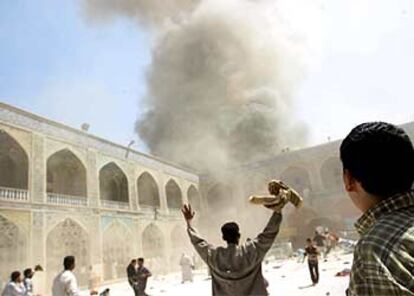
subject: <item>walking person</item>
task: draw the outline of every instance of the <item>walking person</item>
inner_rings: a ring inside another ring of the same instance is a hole
[[[152,276],[152,274],[144,265],[144,258],[138,258],[137,263],[138,261],[137,276],[137,294],[135,295],[142,296],[148,296],[145,291],[147,284],[147,282],[148,278]]]
[[[288,201],[282,198],[279,203],[267,208],[274,210],[266,227],[255,239],[246,241],[244,244],[239,244],[240,238],[239,226],[234,222],[225,223],[221,229],[223,240],[227,242],[227,247],[216,247],[210,244],[198,234],[192,225],[192,220],[195,214],[192,210],[191,205],[184,205],[182,209],[183,215],[187,223],[189,237],[194,247],[202,259],[207,264],[212,276],[212,291],[213,295],[268,295],[266,287],[266,282],[262,274],[262,262],[264,257],[272,245],[278,233],[282,218],[281,211]]]
[[[2,293],[2,296],[25,296],[26,294],[26,290],[23,283],[23,279],[21,273],[18,271],[13,271],[10,277],[10,280],[5,287]]]
[[[414,179],[414,149],[410,139],[402,128],[383,122],[371,122],[356,126],[343,141],[340,147],[340,156],[343,166],[343,177],[345,189],[353,203],[362,213],[355,226],[360,236],[354,251],[354,258],[351,271],[348,295],[355,296],[380,295],[387,296],[403,296],[414,295],[414,195],[412,188]]]
[[[137,295],[137,261],[136,259],[132,259],[130,263],[127,267],[127,270],[126,268],[128,282],[133,290],[135,295]]]
[[[314,286],[315,285],[319,283],[319,279],[318,256],[320,255],[319,251],[317,247],[311,238],[306,239],[307,245],[305,248],[305,251],[304,256],[308,258],[308,265],[312,282]]]
[[[78,287],[77,281],[73,271],[75,268],[75,256],[66,256],[63,261],[64,270],[58,274],[55,278],[53,282],[52,291],[52,296],[78,296],[82,295]],[[90,291],[90,295],[96,295],[99,294],[95,291]]]

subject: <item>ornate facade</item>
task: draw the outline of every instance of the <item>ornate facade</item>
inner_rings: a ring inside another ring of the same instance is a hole
[[[87,285],[91,274],[101,275],[101,280],[107,282],[125,277],[125,269],[131,258],[141,256],[147,258],[147,264],[163,273],[177,266],[179,262],[171,262],[171,258],[177,258],[187,246],[183,240],[176,242],[170,238],[185,236],[185,228],[179,211],[180,205],[190,199],[200,207],[204,204],[199,193],[199,177],[191,171],[105,140],[4,104],[0,104],[0,274],[2,282],[6,281],[11,271],[41,264],[46,270],[46,291],[50,290],[51,280],[62,268],[62,260],[65,255],[76,255],[77,261],[76,272],[82,286]]]

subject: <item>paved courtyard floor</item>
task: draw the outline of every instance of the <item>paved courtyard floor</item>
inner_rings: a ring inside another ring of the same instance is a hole
[[[299,263],[295,260],[275,261],[263,265],[264,275],[269,282],[269,289],[270,295],[286,295],[290,296],[303,295],[315,296],[328,295],[334,296],[339,295],[344,295],[349,280],[349,276],[341,277],[335,277],[336,273],[346,268],[351,268],[352,260],[352,255],[347,255],[333,254],[329,257],[327,262],[320,262],[320,282],[317,286],[312,286],[309,274],[307,263]],[[152,296],[159,295],[175,295],[184,296],[188,295],[204,296],[211,295],[211,280],[208,278],[206,270],[197,270],[195,274],[195,278],[193,283],[181,284],[180,275],[178,273],[165,276],[154,276],[148,281],[147,293]],[[101,290],[107,287],[111,289],[110,296],[134,296],[132,290],[125,281],[113,285],[102,287]]]

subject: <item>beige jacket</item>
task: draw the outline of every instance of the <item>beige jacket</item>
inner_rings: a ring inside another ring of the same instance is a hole
[[[262,261],[268,251],[272,245],[278,233],[282,218],[281,214],[275,212],[271,217],[265,229],[254,240],[247,240],[245,244],[240,245],[230,244],[226,247],[216,247],[208,243],[197,233],[195,229],[189,226],[188,231],[191,241],[198,253],[210,269],[212,277],[212,289],[213,295],[218,295],[222,296],[227,295],[237,296],[250,295],[268,295],[265,280],[262,274]]]

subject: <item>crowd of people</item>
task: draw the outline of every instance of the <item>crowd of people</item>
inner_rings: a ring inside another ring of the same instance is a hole
[[[350,273],[349,287],[345,293],[349,296],[361,296],[376,295],[380,296],[407,295],[414,295],[414,195],[413,191],[414,171],[414,148],[408,135],[400,128],[384,122],[372,122],[359,125],[344,139],[340,147],[340,156],[343,166],[343,177],[344,187],[352,202],[362,213],[355,226],[361,237],[355,245],[353,264]],[[189,238],[195,250],[207,266],[212,280],[212,295],[268,295],[267,289],[268,283],[262,273],[262,262],[277,237],[282,221],[282,212],[289,199],[276,189],[275,183],[269,182],[269,193],[277,197],[274,202],[265,205],[272,213],[266,227],[253,239],[248,239],[245,243],[240,242],[241,233],[237,222],[227,222],[221,228],[222,237],[227,245],[217,247],[209,243],[197,232],[192,223],[195,214],[190,205],[184,205],[182,211],[187,227]],[[338,237],[326,230],[315,232],[315,238],[307,238],[303,256],[307,258],[311,280],[314,286],[319,283],[319,257],[325,258],[338,242]],[[56,276],[53,282],[52,291],[53,296],[79,296],[79,290],[74,272],[75,260],[74,256],[66,256],[63,262],[64,270]],[[33,296],[32,277],[36,270],[26,269],[22,275],[19,271],[12,272],[10,280],[1,296]],[[127,268],[128,281],[135,295],[147,295],[145,291],[148,279],[152,274],[144,265],[144,258],[138,258],[131,261]],[[182,283],[193,280],[192,272],[194,265],[190,257],[183,254],[180,263],[182,270]],[[89,295],[98,295],[97,291],[92,290]]]

